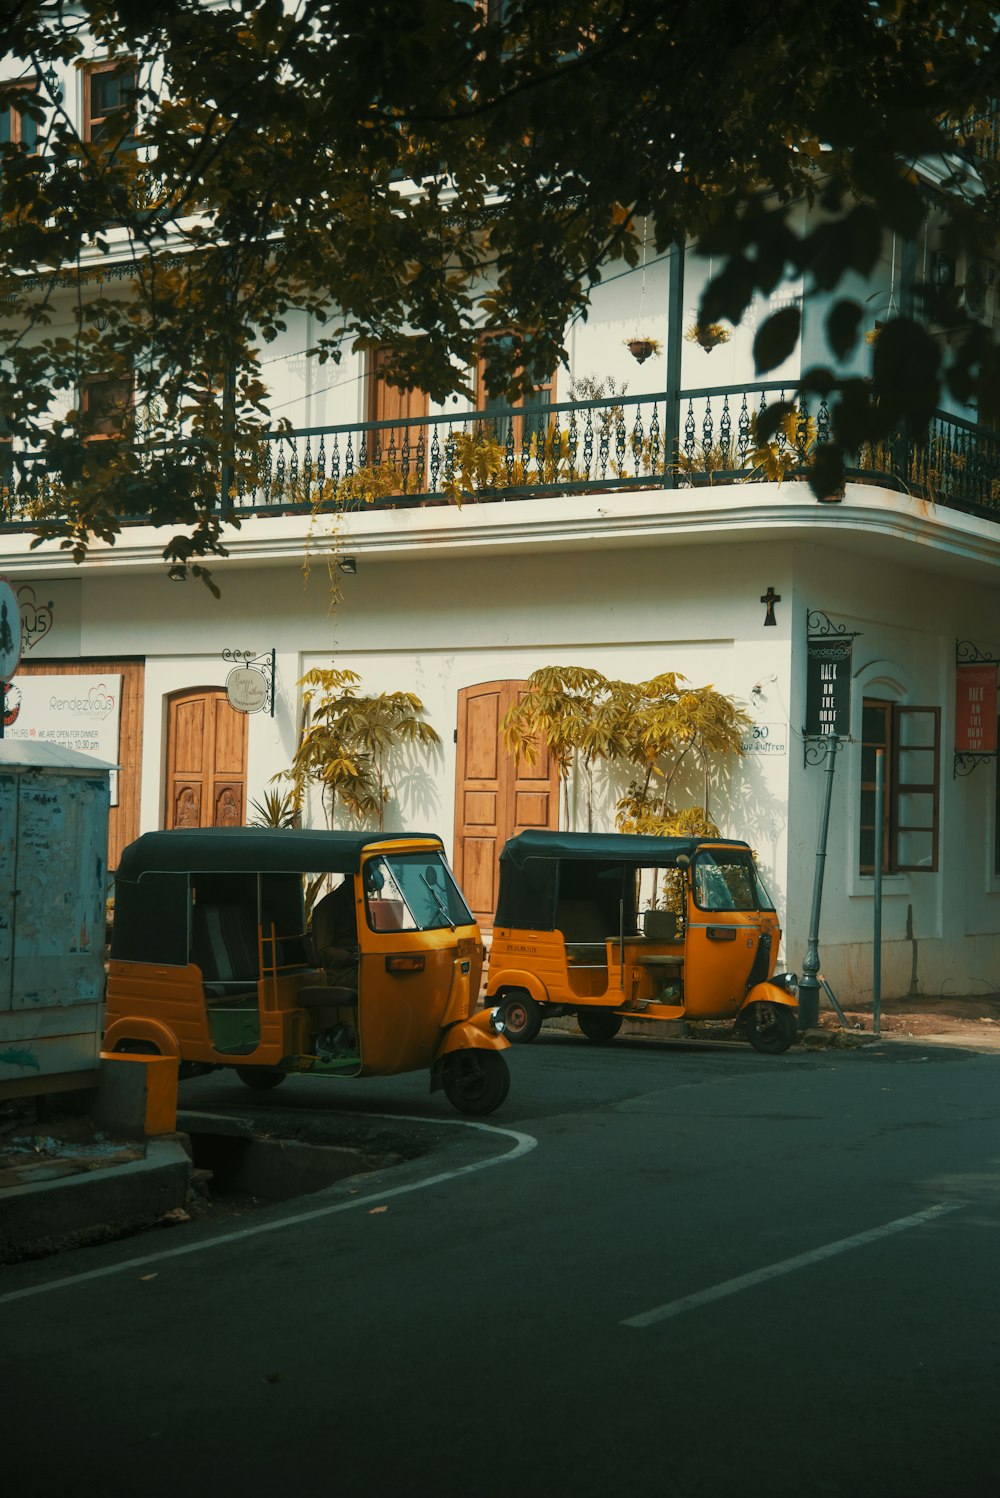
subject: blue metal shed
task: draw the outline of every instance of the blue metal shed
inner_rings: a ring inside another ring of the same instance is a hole
[[[109,787],[112,765],[53,743],[5,738],[0,741],[0,1098],[97,1084],[104,997]]]

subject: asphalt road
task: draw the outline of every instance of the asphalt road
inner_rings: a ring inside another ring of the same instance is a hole
[[[181,1087],[188,1107],[312,1108],[345,1113],[345,1128],[405,1129],[426,1148],[403,1166],[221,1223],[204,1221],[1,1271],[3,1489],[12,1495],[321,1494],[437,1498],[675,1495],[681,1498],[880,1494],[880,1498],[998,1498],[1000,1333],[996,1267],[1000,1206],[1000,1056],[898,1044],[870,1050],[762,1057],[741,1046],[705,1048],[620,1041],[603,1050],[566,1035],[510,1051],[513,1083],[508,1103],[482,1127],[468,1127],[418,1076],[352,1085],[296,1079],[263,1099],[214,1076]]]

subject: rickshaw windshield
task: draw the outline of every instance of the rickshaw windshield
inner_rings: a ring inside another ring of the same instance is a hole
[[[698,854],[693,866],[692,888],[696,905],[708,911],[775,909],[774,905],[758,873],[751,853],[719,849],[714,852],[702,849]]]
[[[374,930],[430,930],[474,924],[473,918],[453,877],[442,859],[435,853],[409,853],[373,858],[365,864],[364,879],[366,911],[369,927]]]

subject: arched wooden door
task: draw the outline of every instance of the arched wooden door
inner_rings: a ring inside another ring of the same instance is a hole
[[[245,819],[246,789],[247,715],[234,710],[228,702],[224,688],[198,688],[172,694],[168,700],[167,765],[164,827],[241,826]]]
[[[558,824],[559,791],[558,768],[542,745],[533,764],[515,760],[505,748],[498,732],[504,716],[523,693],[525,682],[512,680],[479,684],[459,691],[458,704],[454,870],[472,911],[481,925],[492,927],[498,889],[498,859],[506,840],[526,828],[556,828]]]

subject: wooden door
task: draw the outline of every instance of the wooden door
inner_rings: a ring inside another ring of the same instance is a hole
[[[167,774],[164,827],[241,826],[245,819],[246,783],[247,716],[231,708],[223,688],[201,688],[174,694],[168,699]]]
[[[498,892],[498,860],[504,844],[513,835],[528,828],[556,828],[558,824],[559,789],[558,768],[543,745],[532,765],[508,753],[498,732],[506,712],[519,700],[525,685],[520,680],[483,683],[460,691],[458,705],[454,870],[472,911],[481,925],[492,927]]]
[[[426,423],[429,407],[429,395],[421,389],[404,390],[387,384],[381,373],[385,357],[380,349],[373,349],[369,355],[368,372],[368,422],[392,422],[396,425],[375,428],[368,433],[366,459],[368,466],[395,468],[401,476],[400,492],[407,495],[423,493],[427,486],[428,433]]]

